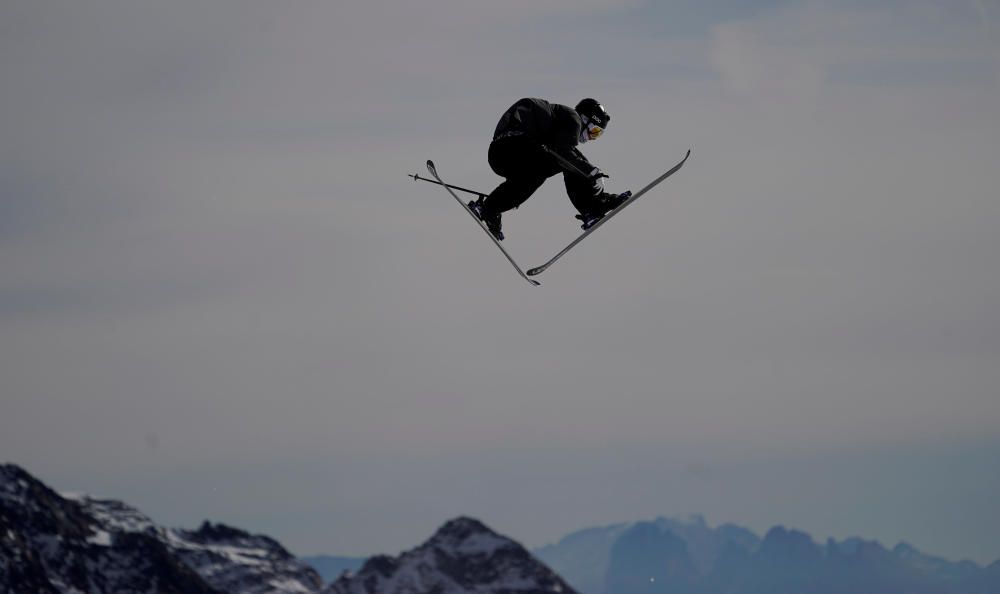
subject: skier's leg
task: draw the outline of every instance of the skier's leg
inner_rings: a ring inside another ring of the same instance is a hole
[[[494,172],[506,179],[485,199],[484,208],[487,212],[502,213],[517,207],[527,200],[553,173],[546,168],[548,156],[537,146],[519,137],[497,140],[490,145],[489,154],[489,163]]]
[[[494,172],[506,179],[485,198],[469,205],[498,239],[503,239],[501,220],[501,213],[514,209],[522,204],[543,184],[546,179],[559,171],[558,166],[546,152],[537,144],[520,137],[511,137],[492,142],[489,149],[489,163]]]
[[[601,202],[601,198],[604,193],[603,183],[600,178],[596,180],[591,180],[574,173],[566,171],[564,175],[564,182],[569,199],[581,215],[603,214]]]
[[[484,201],[484,212],[502,213],[518,207],[526,201],[544,182],[546,178],[542,177],[532,177],[518,176],[508,178],[496,187]]]
[[[631,191],[619,194],[612,194],[605,192],[601,179],[588,180],[576,174],[565,172],[564,179],[567,191],[571,201],[580,214],[575,217],[582,221],[582,228],[587,230],[610,211],[616,208],[631,196]]]
[[[490,195],[478,202],[469,203],[470,208],[485,222],[489,230],[500,240],[505,239],[502,230],[501,213],[517,207],[529,198],[545,181],[545,177],[510,177],[496,187]]]

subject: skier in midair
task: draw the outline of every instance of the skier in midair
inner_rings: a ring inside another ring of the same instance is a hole
[[[486,197],[469,203],[469,208],[483,221],[498,240],[503,240],[501,214],[522,204],[550,177],[562,172],[567,193],[578,214],[583,229],[588,229],[629,197],[632,193],[613,194],[604,191],[603,180],[606,175],[586,159],[576,146],[600,137],[608,126],[610,115],[599,102],[591,98],[582,99],[574,108],[535,98],[523,98],[510,107],[501,117],[489,148],[488,161],[494,172],[506,179]]]

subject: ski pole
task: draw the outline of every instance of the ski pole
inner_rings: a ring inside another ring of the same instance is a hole
[[[574,173],[586,179],[591,179],[590,175],[580,169],[564,157],[545,145],[541,145],[542,149],[549,154],[566,170],[572,173]],[[610,177],[606,175],[601,174],[601,177]]]
[[[446,187],[461,191],[481,197],[485,197],[489,195],[477,191],[453,185],[447,184],[434,180],[422,177],[416,174],[409,174],[408,176],[413,178],[415,181],[418,180],[432,183],[445,186]]]

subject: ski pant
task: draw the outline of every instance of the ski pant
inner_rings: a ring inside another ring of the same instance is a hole
[[[562,172],[567,193],[574,207],[581,213],[587,213],[599,209],[598,202],[604,190],[600,180],[594,181],[562,169],[554,158],[537,143],[520,136],[497,139],[489,146],[488,161],[494,172],[506,179],[485,198],[484,210],[488,212],[501,213],[518,207],[524,202],[550,177]]]

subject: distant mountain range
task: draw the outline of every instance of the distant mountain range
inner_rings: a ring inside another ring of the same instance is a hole
[[[163,528],[126,503],[81,495],[57,493],[15,465],[0,465],[0,594],[112,594],[137,592],[156,594],[555,594],[897,594],[1000,594],[1000,560],[986,568],[971,562],[955,563],[926,555],[903,543],[888,551],[877,542],[852,539],[818,545],[805,533],[776,526],[762,538],[734,524],[710,528],[700,516],[685,520],[662,519],[581,530],[533,552],[471,518],[460,517],[446,523],[425,543],[396,557],[380,555],[369,558],[319,557],[297,559],[273,539],[207,521],[197,530]]]
[[[360,569],[367,559],[363,557],[351,557],[324,555],[308,556],[301,557],[301,560],[308,564],[318,572],[325,583],[334,581],[342,575],[345,571],[350,572],[355,572]]]
[[[985,568],[968,561],[955,563],[923,554],[903,542],[890,551],[877,542],[854,538],[839,542],[829,539],[825,545],[816,544],[807,533],[775,526],[762,538],[744,528],[729,524],[712,529],[698,515],[686,521],[665,519],[588,529],[571,534],[556,544],[534,550],[535,554],[584,594],[800,594],[806,592],[813,594],[1000,594],[1000,560]]]

